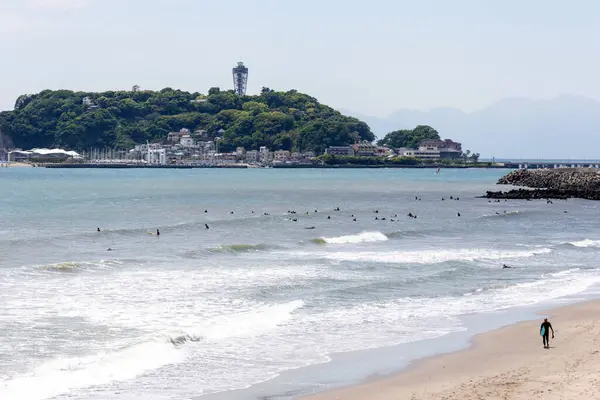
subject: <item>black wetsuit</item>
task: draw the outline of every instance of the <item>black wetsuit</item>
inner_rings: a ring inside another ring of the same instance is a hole
[[[550,322],[543,322],[540,327],[540,333],[543,328],[544,328],[543,342],[544,347],[549,347],[549,335],[550,331],[552,328],[552,326]]]

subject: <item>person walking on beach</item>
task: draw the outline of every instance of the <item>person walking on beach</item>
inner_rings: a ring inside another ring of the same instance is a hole
[[[549,323],[547,318],[546,318],[540,327],[540,334],[542,335],[543,339],[543,344],[545,349],[549,349],[549,333],[551,329],[552,331],[552,339],[554,339],[554,331],[550,322]]]

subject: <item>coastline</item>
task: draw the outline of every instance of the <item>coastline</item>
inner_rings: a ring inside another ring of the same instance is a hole
[[[244,164],[240,163],[234,164],[223,164],[205,165],[183,164],[166,165],[154,164],[150,165],[140,164],[112,163],[101,164],[97,163],[83,163],[79,164],[60,163],[56,164],[49,164],[43,165],[44,168],[57,169],[134,169],[138,168],[149,169],[193,169],[214,168],[235,169],[262,168],[249,164]],[[343,165],[298,164],[276,164],[265,168],[282,169],[435,169],[500,169],[513,170],[514,166],[463,165],[355,165],[351,164]]]
[[[15,162],[11,162],[7,165],[6,163],[0,163],[0,168],[11,168],[15,167],[20,168],[30,168],[34,167],[30,164],[26,163]]]
[[[478,334],[473,337],[467,349],[417,360],[404,370],[384,378],[372,378],[358,385],[328,391],[305,397],[306,400],[412,399],[416,400],[443,399],[526,399],[538,397],[541,393],[547,399],[595,398],[598,394],[600,379],[593,376],[600,366],[597,348],[600,343],[600,300],[592,300],[581,303],[560,307],[537,313],[541,317],[536,320],[521,322],[488,332]],[[544,351],[538,331],[543,315],[548,315],[556,331],[556,340],[551,341],[551,349]]]

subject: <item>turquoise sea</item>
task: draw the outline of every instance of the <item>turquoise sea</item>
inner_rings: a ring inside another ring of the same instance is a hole
[[[600,230],[598,204],[584,200],[491,202],[476,197],[493,187],[505,170],[422,170],[292,170],[270,169],[226,170],[72,170],[9,168],[0,172],[0,399],[19,400],[72,399],[123,399],[178,400],[246,388],[302,367],[327,363],[333,354],[415,343],[467,330],[462,317],[538,305],[586,291],[599,282]],[[312,376],[314,386],[325,384],[328,376]]]

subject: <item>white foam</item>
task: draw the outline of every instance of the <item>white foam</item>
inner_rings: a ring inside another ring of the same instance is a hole
[[[568,243],[576,247],[584,248],[593,247],[600,247],[600,240],[597,240],[585,239],[580,241],[570,242]]]
[[[571,269],[570,269],[554,273],[550,273],[549,275],[553,277],[559,277],[569,275],[575,272],[580,271],[580,268],[573,268]]]
[[[88,356],[67,358],[61,358],[46,362],[27,375],[19,376],[0,381],[0,399],[41,400],[50,398],[69,393],[74,390],[111,383],[117,381],[127,381],[145,373],[168,365],[184,361],[186,354],[184,350],[175,348],[172,344],[162,341],[150,341],[114,351],[101,352],[97,354]]]
[[[186,327],[182,327],[181,332],[184,336],[194,338],[205,338],[206,340],[219,341],[224,339],[257,336],[271,330],[293,318],[292,313],[305,305],[302,300],[295,300],[288,303],[264,306],[242,312],[226,315],[222,315],[203,321],[199,321]]]
[[[322,240],[329,244],[351,244],[366,243],[383,241],[387,241],[388,237],[384,234],[377,231],[371,232],[364,232],[354,235],[349,235],[337,237],[323,237]]]
[[[467,249],[445,250],[402,251],[384,252],[343,252],[323,253],[322,256],[326,258],[338,261],[357,261],[370,262],[393,263],[432,264],[455,261],[495,260],[525,258],[543,254],[547,254],[552,251],[547,248],[540,248],[542,249],[510,251],[487,249]]]

